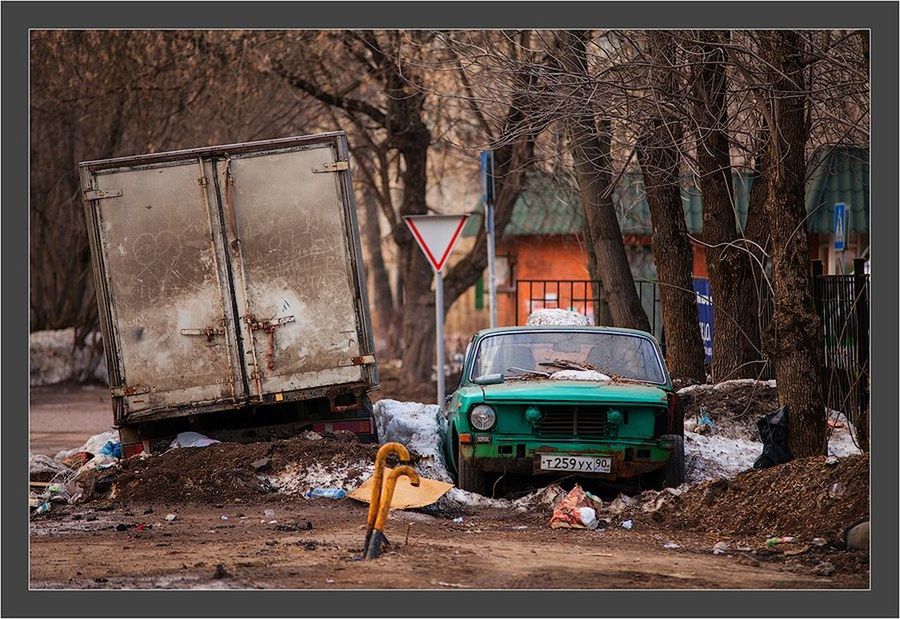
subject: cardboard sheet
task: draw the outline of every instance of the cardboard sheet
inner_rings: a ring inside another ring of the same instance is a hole
[[[391,509],[404,509],[425,507],[434,503],[454,486],[448,483],[420,477],[420,485],[414,488],[410,483],[410,479],[404,476],[398,478],[391,504]],[[372,478],[370,478],[348,496],[352,499],[369,504],[371,495]],[[385,468],[385,480],[392,469]]]

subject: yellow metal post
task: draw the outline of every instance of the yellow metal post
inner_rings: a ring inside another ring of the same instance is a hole
[[[386,479],[384,491],[383,491],[371,541],[366,550],[365,559],[373,559],[379,557],[384,539],[384,530],[388,516],[391,502],[398,478],[403,475],[409,478],[411,485],[418,486],[420,482],[418,475],[412,467],[405,465],[393,469]]]
[[[363,551],[363,556],[367,552],[377,516],[381,498],[386,460],[390,453],[395,453],[402,463],[410,461],[410,454],[404,445],[396,442],[390,442],[381,446],[377,453],[375,461],[375,469],[372,481],[372,485],[367,520],[365,543]]]

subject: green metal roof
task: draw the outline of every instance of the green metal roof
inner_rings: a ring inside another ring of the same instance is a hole
[[[811,233],[832,233],[834,202],[845,202],[847,206],[849,231],[867,233],[869,228],[869,162],[867,149],[847,146],[822,148],[813,155],[809,168],[806,193],[807,224]],[[579,234],[584,228],[584,217],[577,194],[550,182],[541,180],[532,184],[532,188],[521,195],[514,207],[512,218],[505,232],[507,236]],[[636,172],[622,175],[613,196],[623,234],[648,235],[652,233],[650,214],[641,173]],[[681,191],[687,226],[690,233],[699,234],[702,229],[702,197],[699,190],[686,178]],[[742,227],[746,220],[752,176],[735,172],[733,178],[737,221]],[[467,222],[463,236],[475,236],[481,225],[482,204]]]

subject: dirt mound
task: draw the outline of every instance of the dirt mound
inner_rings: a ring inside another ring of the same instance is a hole
[[[699,414],[701,406],[705,407],[717,427],[717,433],[732,438],[758,440],[756,424],[758,418],[777,409],[778,405],[777,389],[771,381],[733,380],[710,385],[698,385],[685,388],[678,392],[684,408],[685,420],[692,419]]]
[[[675,527],[707,532],[748,536],[779,536],[790,535],[802,538],[824,537],[830,541],[841,540],[844,529],[869,516],[869,456],[865,454],[844,458],[828,465],[824,457],[805,458],[764,470],[751,470],[730,479],[720,479],[701,483],[667,502],[653,518]]]
[[[284,440],[246,444],[234,443],[220,443],[200,448],[178,448],[144,459],[133,458],[121,461],[122,470],[111,480],[115,499],[125,502],[219,502],[238,498],[245,499],[280,490],[271,480],[288,469],[301,473],[306,470],[322,471],[340,469],[343,474],[356,479],[365,475],[364,463],[373,461],[377,446],[358,443],[354,435],[327,434],[320,438],[296,437]],[[306,491],[297,484],[296,491]]]

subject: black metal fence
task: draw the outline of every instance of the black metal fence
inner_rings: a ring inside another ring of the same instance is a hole
[[[822,275],[822,262],[814,261],[813,266],[815,299],[824,334],[823,385],[827,407],[843,412],[857,429],[860,446],[867,450],[868,431],[870,346],[869,320],[870,294],[869,275],[865,273],[865,260],[854,260],[854,275]]]
[[[823,275],[821,261],[813,261],[814,291],[817,310],[823,326],[825,350],[822,362],[823,386],[826,404],[829,408],[844,413],[857,429],[861,446],[867,449],[869,393],[869,275],[864,273],[865,260],[855,260],[853,275]],[[567,309],[581,313],[603,322],[599,281],[593,280],[529,280],[516,280],[516,324],[523,324],[529,315],[537,309],[548,308]],[[634,280],[653,333],[665,352],[665,334],[662,327],[659,283],[651,280]],[[760,300],[759,322],[760,334],[765,332],[771,320],[773,309],[771,295],[763,294]],[[772,365],[765,362],[760,371],[760,379],[774,378]]]

